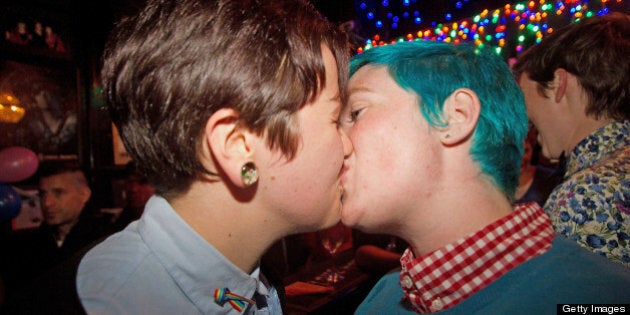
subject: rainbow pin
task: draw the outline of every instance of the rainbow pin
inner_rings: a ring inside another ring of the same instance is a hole
[[[227,287],[220,289],[216,289],[214,293],[214,298],[216,303],[222,306],[227,302],[235,309],[240,313],[245,307],[245,302],[255,306],[256,302],[253,300],[230,292],[230,291]]]

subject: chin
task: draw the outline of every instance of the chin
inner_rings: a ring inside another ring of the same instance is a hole
[[[341,218],[341,220],[343,224],[349,227],[355,227],[358,225],[359,217],[360,217],[355,211],[347,210],[345,206],[343,211],[342,209]]]
[[[56,221],[45,220],[42,222],[49,226],[55,226],[60,225],[60,223]]]
[[[341,217],[340,208],[341,210],[341,203],[333,205],[333,206],[325,217],[322,217],[320,221],[319,219],[319,224],[317,224],[318,229],[323,229],[328,228],[334,225],[340,221]]]

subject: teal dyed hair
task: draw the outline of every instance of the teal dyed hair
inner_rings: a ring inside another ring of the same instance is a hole
[[[392,44],[373,48],[353,57],[350,64],[350,77],[363,65],[385,66],[396,83],[405,90],[418,94],[420,110],[431,126],[443,127],[448,124],[443,118],[443,103],[457,88],[468,88],[476,93],[481,103],[480,117],[472,139],[471,153],[473,160],[478,163],[482,172],[512,201],[518,184],[524,141],[528,127],[528,121],[522,93],[507,64],[502,58],[490,51],[479,51],[476,47],[466,44],[457,45],[448,43],[431,41],[415,41]]]

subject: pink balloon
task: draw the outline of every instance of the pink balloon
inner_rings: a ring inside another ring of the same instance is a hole
[[[37,170],[39,163],[37,156],[31,149],[15,146],[2,149],[0,152],[0,182],[10,183],[14,182],[18,182],[26,179],[33,175]]]

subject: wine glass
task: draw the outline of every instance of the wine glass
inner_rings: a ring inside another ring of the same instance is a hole
[[[331,267],[324,272],[323,277],[327,282],[331,286],[343,279],[343,275],[337,268],[335,258],[336,260],[336,254],[345,242],[347,237],[347,228],[340,222],[329,228],[319,231],[318,234],[322,245],[331,256]]]

